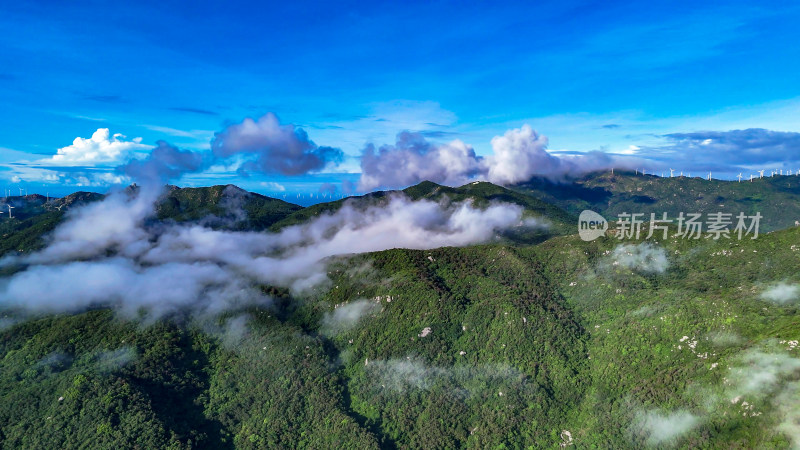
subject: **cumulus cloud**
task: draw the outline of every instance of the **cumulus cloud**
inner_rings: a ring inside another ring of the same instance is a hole
[[[451,185],[463,184],[484,172],[482,159],[477,156],[471,147],[459,140],[455,140],[448,144],[436,145],[428,142],[421,134],[405,132],[399,134],[395,145],[385,145],[377,149],[371,143],[365,148],[361,160],[362,174],[359,183],[359,189],[368,190],[380,187],[404,187],[425,180]]]
[[[298,175],[321,170],[329,163],[341,162],[343,155],[342,151],[333,147],[318,146],[310,139],[305,131],[290,124],[282,125],[276,115],[269,113],[256,120],[249,118],[238,124],[231,125],[215,135],[211,143],[212,152],[218,158],[226,159],[240,155],[246,159],[239,169],[244,173],[254,171],[269,174]]]
[[[637,245],[631,244],[625,244],[617,246],[610,256],[611,264],[615,266],[618,265],[630,269],[652,273],[663,273],[670,266],[664,249],[653,245],[649,243],[642,243]]]
[[[289,228],[277,234],[237,233],[210,230],[201,226],[183,226],[150,223],[163,181],[202,168],[203,159],[195,153],[178,149],[162,142],[146,159],[132,161],[118,170],[146,183],[139,190],[112,193],[104,200],[69,212],[66,221],[51,234],[49,246],[39,252],[17,258],[8,258],[6,264],[23,263],[29,267],[6,283],[7,304],[22,307],[65,309],[81,308],[102,302],[154,309],[188,304],[196,295],[202,308],[222,309],[215,300],[217,295],[233,291],[241,292],[237,299],[253,300],[257,296],[243,288],[250,282],[291,286],[298,290],[326,279],[323,258],[342,254],[376,251],[399,247],[416,249],[466,245],[491,239],[498,231],[521,223],[522,211],[518,206],[495,204],[481,210],[466,202],[443,207],[431,201],[413,202],[402,196],[392,198],[386,205],[360,209],[349,203],[333,214],[324,215],[309,223]],[[167,289],[168,300],[158,305],[158,285],[172,277],[181,278],[179,291]],[[92,283],[75,285],[71,279],[81,279],[81,273]],[[64,293],[62,301],[57,298],[56,292]],[[124,292],[127,285],[136,286]]]
[[[111,135],[108,128],[101,128],[94,132],[91,138],[76,137],[71,145],[58,149],[56,154],[49,158],[32,161],[22,161],[12,166],[17,175],[12,177],[12,182],[26,181],[78,186],[103,186],[127,183],[131,179],[123,174],[114,172],[115,167],[132,159],[145,157],[153,150],[153,146],[142,144],[142,138],[127,139],[120,133]]]
[[[794,284],[789,284],[781,282],[770,287],[763,292],[760,297],[764,300],[770,301],[781,305],[791,303],[798,299],[800,296],[800,285]]]
[[[141,143],[142,138],[135,138],[131,140],[125,140],[125,136],[118,133],[111,136],[108,128],[101,128],[95,131],[90,139],[76,137],[71,145],[58,149],[56,154],[49,160],[41,161],[62,165],[83,165],[114,164],[119,163],[131,157],[134,153],[148,150],[151,147]]]
[[[359,183],[359,189],[366,190],[382,187],[390,188],[407,186],[425,180],[448,185],[460,185],[472,180],[486,180],[496,184],[507,185],[526,181],[537,175],[555,179],[581,175],[589,172],[614,167],[631,169],[642,162],[637,159],[612,155],[601,152],[591,152],[586,154],[557,156],[547,151],[548,140],[534,131],[530,126],[526,125],[518,129],[514,129],[492,139],[493,154],[485,157],[477,156],[473,148],[458,139],[446,144],[434,144],[427,141],[422,134],[406,132],[398,134],[396,145],[386,145],[376,149],[371,143],[364,150],[361,161],[362,174]]]
[[[134,159],[119,167],[118,171],[134,179],[147,183],[159,185],[171,179],[175,179],[186,173],[197,172],[204,167],[203,157],[200,153],[188,150],[182,150],[163,141],[159,141],[145,159]]]
[[[247,119],[240,123],[231,125],[214,135],[209,149],[194,151],[180,149],[163,141],[158,141],[155,146],[142,144],[142,138],[128,140],[121,134],[111,135],[108,128],[100,128],[89,138],[77,137],[71,145],[58,149],[57,154],[50,158],[34,161],[22,161],[14,166],[18,177],[26,180],[86,186],[95,185],[122,184],[141,177],[175,179],[176,175],[203,170],[214,165],[227,168],[236,167],[240,175],[256,172],[267,174],[300,175],[320,171],[329,165],[341,162],[344,156],[340,149],[316,145],[308,136],[305,131],[290,124],[281,124],[275,114],[269,113],[257,120]],[[185,132],[168,128],[149,126],[153,130],[183,137],[200,137],[204,132]],[[116,173],[112,173],[113,168],[122,164]],[[154,171],[146,175],[145,170]]]

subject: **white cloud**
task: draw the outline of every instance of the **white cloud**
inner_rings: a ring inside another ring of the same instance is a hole
[[[260,185],[270,191],[278,191],[282,192],[286,190],[285,186],[279,183],[275,182],[261,182]]]
[[[108,128],[99,128],[93,134],[91,138],[87,139],[77,136],[71,145],[58,149],[56,154],[52,158],[39,161],[40,163],[66,165],[93,165],[116,164],[126,161],[136,152],[149,150],[151,146],[141,144],[141,138],[135,138],[131,140],[125,140],[125,136],[118,133],[111,136]]]
[[[480,210],[469,203],[454,204],[448,207],[426,200],[413,202],[400,196],[389,199],[385,205],[362,209],[349,202],[335,213],[322,215],[305,224],[287,228],[279,233],[231,232],[209,229],[199,225],[164,224],[152,225],[147,219],[154,214],[154,204],[161,192],[146,183],[135,197],[119,191],[104,200],[70,211],[68,219],[52,233],[49,246],[40,252],[4,258],[3,264],[23,263],[28,267],[9,278],[0,280],[0,296],[2,305],[35,311],[72,311],[95,305],[115,306],[121,311],[134,314],[142,308],[155,316],[181,310],[208,313],[264,299],[255,287],[261,284],[285,286],[300,292],[327,281],[326,258],[339,255],[403,248],[422,249],[473,244],[493,239],[500,230],[520,225],[523,211],[516,205],[494,204]]]
[[[334,334],[338,332],[347,330],[355,327],[362,318],[379,310],[380,306],[374,302],[364,299],[360,299],[335,308],[333,312],[327,313],[323,317],[321,325],[321,330],[327,334]]]
[[[673,441],[699,425],[701,422],[700,418],[687,411],[678,411],[666,413],[654,410],[649,411],[638,417],[638,421],[635,425],[646,433],[647,437],[647,443],[652,446]]]
[[[548,143],[547,138],[538,134],[529,125],[525,125],[521,128],[507,131],[504,136],[495,136],[491,142],[494,154],[488,157],[488,177],[489,181],[500,184],[507,184],[529,180],[534,173],[550,172],[556,169],[559,164],[559,158],[551,155],[546,151]]]
[[[657,273],[663,273],[669,266],[669,262],[666,255],[666,251],[663,248],[646,243],[642,243],[637,245],[629,244],[624,244],[616,247],[610,257],[611,265],[618,265],[626,268],[644,272]]]
[[[526,181],[537,175],[557,179],[562,179],[569,176],[578,176],[592,171],[612,168],[628,168],[641,167],[641,160],[630,156],[613,155],[597,151],[578,155],[555,155],[547,150],[548,139],[524,124],[521,128],[509,130],[502,136],[495,136],[491,142],[493,154],[485,157],[478,156],[472,147],[459,140],[444,144],[435,144],[427,141],[421,133],[404,132],[399,134],[395,145],[385,145],[377,149],[371,143],[365,148],[361,161],[362,175],[358,186],[362,190],[405,187],[425,180],[448,185],[459,185],[474,180],[486,180],[496,184],[507,185]]]
[[[229,159],[233,157],[244,157],[245,160],[238,170],[243,173],[256,172],[289,175],[300,175],[323,170],[326,166],[333,165],[340,161],[343,155],[340,149],[315,144],[304,130],[291,124],[282,124],[275,114],[268,113],[257,119],[247,118],[240,123],[230,125],[220,132],[216,133],[210,145],[214,156],[220,159]]]
[[[774,341],[743,351],[729,359],[726,365],[728,369],[722,381],[715,384],[697,383],[690,392],[696,406],[691,413],[686,408],[668,412],[659,408],[637,413],[632,424],[633,438],[642,437],[650,446],[668,446],[698,426],[709,421],[727,426],[744,417],[753,418],[763,414],[768,417],[763,424],[777,424],[776,431],[783,433],[791,440],[794,448],[800,448],[800,410],[796,401],[800,386],[796,376],[800,373],[800,360],[783,350],[777,350],[774,346],[784,346],[786,341]],[[768,433],[764,433],[762,439],[771,439]]]
[[[118,174],[114,172],[112,167],[94,167],[83,170],[75,171],[67,171],[57,170],[56,167],[15,165],[12,168],[14,175],[8,179],[13,183],[35,183],[56,184],[64,186],[74,186],[79,187],[121,185],[127,184],[131,181],[129,177]]]
[[[793,285],[785,283],[779,283],[769,288],[761,294],[761,299],[780,304],[786,304],[792,302],[800,297],[800,285]]]
[[[362,173],[359,183],[359,190],[369,190],[381,187],[405,187],[426,180],[449,185],[459,185],[464,184],[484,172],[481,159],[477,157],[472,147],[459,140],[440,145],[431,144],[418,134],[404,132],[398,135],[396,145],[392,146],[383,146],[377,149],[372,144],[366,148],[361,160]]]

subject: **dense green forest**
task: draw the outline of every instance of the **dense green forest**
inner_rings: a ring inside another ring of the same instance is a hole
[[[481,182],[453,189],[427,182],[404,190],[406,197],[447,203],[470,200],[479,207],[502,201],[520,206],[526,215],[549,225],[524,232],[505,233],[487,244],[426,250],[394,249],[327,259],[327,283],[302,292],[266,285],[258,287],[272,301],[204,315],[178,313],[145,322],[102,306],[72,314],[27,315],[11,309],[0,312],[0,437],[3,448],[642,448],[790,448],[800,446],[800,318],[800,228],[773,219],[773,230],[754,239],[679,239],[624,240],[610,236],[586,243],[576,235],[577,213],[587,206],[610,216],[641,205],[671,213],[675,207],[714,213],[718,196],[737,212],[756,201],[761,214],[792,214],[800,208],[797,187],[782,179],[754,182],[746,191],[735,182],[708,182],[692,179],[642,179],[629,174],[597,175],[552,189],[544,180],[508,189]],[[350,205],[361,209],[402,193],[379,193],[305,208],[224,186],[192,189],[170,188],[156,206],[156,219],[233,230],[278,231]],[[1,220],[3,255],[39,249],[76,200],[29,198],[17,198],[19,218]],[[701,187],[708,204],[671,195],[677,189],[695,193]],[[99,200],[82,194],[80,202]]]

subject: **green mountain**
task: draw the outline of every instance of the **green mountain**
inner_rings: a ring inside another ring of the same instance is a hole
[[[274,285],[261,288],[275,299],[270,306],[241,308],[216,317],[172,317],[146,325],[103,309],[24,320],[6,313],[0,323],[0,442],[8,448],[110,447],[141,448],[497,448],[791,448],[798,445],[800,359],[798,305],[800,290],[800,227],[793,226],[752,239],[629,241],[606,237],[585,243],[570,231],[534,241],[508,239],[494,244],[430,250],[391,250],[331,259],[327,285],[296,296]],[[536,198],[484,183],[451,188],[425,183],[404,191],[412,198],[513,202],[559,226],[574,228],[571,215]],[[201,221],[222,202],[224,186],[204,189],[171,191],[180,207],[158,209],[165,219]],[[283,227],[341,207],[342,201],[292,211],[270,226]],[[387,192],[349,200],[359,207],[386,201]],[[283,205],[264,201],[264,208]]]
[[[509,237],[516,240],[525,242],[540,241],[554,235],[570,233],[577,222],[577,218],[558,207],[536,198],[486,182],[475,182],[455,188],[440,185],[426,181],[400,191],[381,191],[368,194],[310,206],[297,211],[274,224],[271,229],[276,231],[288,226],[301,224],[322,214],[333,213],[346,204],[359,208],[386,204],[393,196],[402,195],[411,200],[429,200],[445,204],[470,201],[478,208],[483,208],[492,203],[502,202],[517,205],[523,208],[526,217],[541,220],[546,226],[519,232]]]
[[[576,215],[586,208],[595,211],[612,220],[622,213],[644,213],[648,221],[652,212],[659,218],[666,212],[669,218],[676,218],[679,213],[729,213],[734,217],[741,212],[751,216],[758,212],[763,216],[761,223],[764,232],[791,227],[800,219],[800,176],[777,176],[738,181],[708,180],[700,178],[679,177],[667,178],[650,175],[636,175],[630,172],[615,171],[590,174],[575,180],[559,183],[540,178],[513,187],[514,191],[533,196]]]
[[[264,230],[293,213],[302,210],[300,206],[246,191],[232,185],[198,188],[181,188],[169,186],[156,205],[156,219],[163,221],[172,221],[180,223],[195,222],[214,228],[257,231]],[[7,210],[7,204],[12,206],[12,218],[0,216],[0,256],[12,252],[26,252],[42,248],[45,244],[44,237],[62,221],[65,213],[76,207],[104,199],[105,195],[88,192],[76,192],[65,197],[48,199],[43,196],[35,194],[22,197],[10,197],[0,200],[0,211]]]
[[[103,199],[103,195],[86,192],[76,192],[65,197],[49,199],[37,194],[15,197],[0,198],[0,209],[4,214],[0,216],[0,255],[17,251],[22,252],[41,248],[44,244],[42,237],[48,234],[61,222],[64,213],[72,207]],[[12,207],[10,217],[8,206]]]
[[[179,188],[171,185],[157,205],[157,219],[162,220],[173,220],[177,222],[200,222],[213,227],[240,230],[264,230],[293,213],[302,210],[300,206],[246,191],[233,185],[217,185],[217,186],[198,188]]]

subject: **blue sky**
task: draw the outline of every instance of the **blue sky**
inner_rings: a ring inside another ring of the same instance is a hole
[[[312,173],[294,176],[272,173],[242,175],[231,161],[179,180],[184,185],[234,183],[259,192],[287,195],[318,193],[323,183],[358,182],[361,153],[367,144],[395,144],[395,135],[405,130],[420,133],[434,144],[458,139],[470,145],[479,157],[493,153],[492,138],[527,124],[548,138],[550,152],[605,152],[656,158],[655,172],[669,164],[729,174],[756,168],[759,159],[736,159],[742,141],[721,134],[719,149],[704,160],[687,159],[692,150],[686,133],[753,129],[790,134],[769,134],[770,146],[751,150],[755,156],[781,149],[769,166],[797,169],[800,107],[800,4],[793,2],[583,2],[563,1],[538,3],[441,1],[383,3],[345,2],[133,2],[111,6],[106,2],[3,2],[0,6],[0,161],[0,183],[26,185],[36,191],[66,192],[76,190],[74,176],[43,177],[61,170],[32,162],[49,158],[79,137],[89,139],[99,127],[151,147],[160,139],[182,148],[205,150],[215,134],[249,117],[256,119],[271,111],[285,124],[300,126],[316,145],[341,149],[345,158]],[[103,170],[101,163],[65,169],[60,173]],[[90,179],[91,190],[102,190],[114,181]]]

